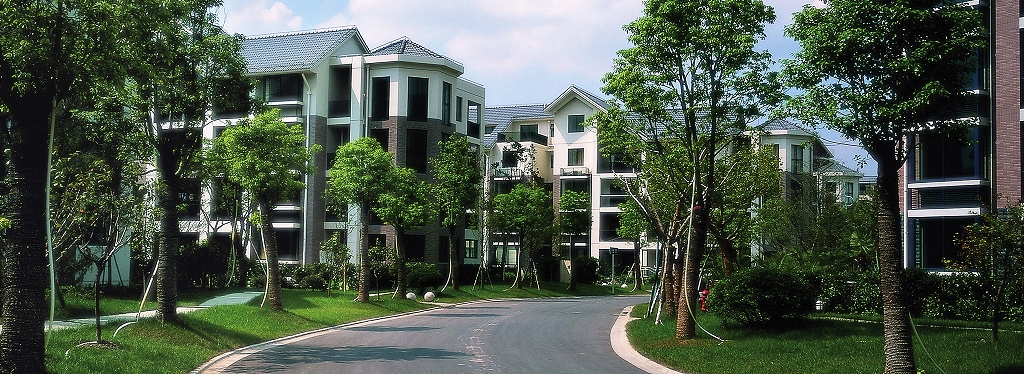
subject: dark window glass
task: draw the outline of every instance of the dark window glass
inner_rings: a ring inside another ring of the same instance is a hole
[[[568,115],[568,132],[572,133],[579,132],[583,132],[584,130],[583,122],[584,122],[584,115]]]
[[[369,244],[370,247],[387,247],[387,238],[385,234],[368,234]]]
[[[456,106],[455,110],[456,116],[456,121],[460,123],[463,119],[463,98],[461,97],[456,97]]]
[[[427,78],[409,77],[409,84],[408,107],[408,119],[414,121],[426,121],[428,109],[428,90],[429,84]]]
[[[574,179],[562,179],[562,191],[571,191],[585,193],[590,193],[589,188],[589,181],[586,179],[576,178]]]
[[[406,259],[410,262],[420,262],[425,260],[425,235],[416,235],[408,234],[404,236],[404,244],[406,251]]]
[[[278,249],[278,256],[279,260],[290,261],[295,261],[299,260],[300,238],[299,230],[295,229],[275,229],[275,232]]]
[[[628,173],[633,172],[633,168],[630,165],[625,156],[617,153],[607,154],[601,153],[598,162],[598,173],[609,173],[613,172],[624,173]]]
[[[270,76],[265,79],[266,91],[265,99],[269,102],[280,101],[296,101],[301,100],[302,94],[302,89],[303,85],[301,76],[298,74],[288,74],[286,75]]]
[[[445,263],[449,262],[450,258],[449,247],[449,236],[440,236],[438,243],[438,254],[439,252],[438,261],[440,263]]]
[[[915,135],[915,154],[913,159],[915,164],[915,180],[933,180],[976,177],[980,175],[978,155],[979,147],[983,147],[983,141],[974,141],[978,138],[977,130],[971,132],[968,139],[961,139],[937,133],[924,133]]]
[[[620,220],[619,213],[601,213],[599,217],[600,223],[599,238],[603,241],[623,241],[626,239],[619,238],[617,232],[616,232],[620,225]]]
[[[442,87],[442,94],[441,119],[443,124],[451,124],[451,114],[452,104],[451,100],[452,92],[452,85],[447,82],[443,82]]]
[[[502,162],[501,167],[516,167],[518,164],[518,154],[514,152],[510,151],[503,151],[502,156]]]
[[[946,269],[945,260],[958,260],[958,249],[953,239],[967,226],[978,221],[974,218],[935,218],[933,219],[918,219],[914,222],[916,257],[915,263],[920,267],[928,269]]]
[[[389,105],[390,95],[390,77],[374,77],[372,80],[372,107],[370,120],[380,121],[389,119],[390,112]]]
[[[584,163],[584,150],[585,149],[581,148],[568,149],[568,166],[582,166]]]
[[[475,240],[467,239],[465,241],[465,247],[464,258],[477,258],[479,255],[479,241]]]
[[[370,137],[371,137],[378,141],[378,142],[385,151],[389,150],[389,129],[370,129]]]
[[[419,173],[426,173],[427,169],[427,151],[428,145],[427,136],[428,132],[425,130],[408,129],[406,138],[407,142],[406,149],[406,166],[414,170]]]

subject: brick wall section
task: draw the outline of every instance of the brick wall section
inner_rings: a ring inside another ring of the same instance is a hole
[[[1008,202],[1015,203],[1022,198],[1022,187],[1020,107],[1020,62],[1019,1],[995,0],[991,2],[993,17],[992,27],[994,48],[993,95],[995,106],[993,116],[992,130],[994,158],[992,174],[994,179],[993,198],[998,198],[996,206],[1004,206]]]

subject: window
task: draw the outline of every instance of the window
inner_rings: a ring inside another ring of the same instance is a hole
[[[299,249],[301,236],[298,229],[274,229],[278,250],[278,259],[284,261],[295,261],[299,260]]]
[[[414,121],[426,121],[428,113],[428,94],[429,82],[427,78],[409,77],[409,84],[408,107],[408,119]]]
[[[601,179],[600,183],[601,191],[600,207],[616,207],[628,199],[628,194],[622,187],[621,182],[617,179]]]
[[[624,173],[629,173],[634,171],[626,159],[626,157],[618,153],[605,154],[600,152],[598,162],[598,173],[609,173],[613,172]]]
[[[440,236],[438,242],[438,251],[439,255],[438,258],[440,263],[445,263],[449,262],[450,258],[449,237],[447,236]]]
[[[603,241],[625,241],[625,239],[618,237],[617,230],[620,225],[620,220],[619,213],[601,213],[599,217],[599,238]]]
[[[912,226],[914,231],[915,263],[918,267],[929,269],[946,269],[945,260],[956,260],[959,256],[959,250],[954,242],[955,236],[967,226],[977,222],[977,218],[970,217],[966,218],[926,218],[912,220]]]
[[[389,151],[389,129],[370,129],[369,132],[371,137],[378,141],[384,151]]]
[[[584,162],[584,148],[574,148],[568,150],[568,166],[582,166]]]
[[[271,76],[266,78],[265,85],[265,98],[267,102],[282,101],[297,101],[301,100],[302,82],[302,77],[298,74],[289,74],[285,75]]]
[[[520,128],[520,133],[538,134],[538,125],[536,124],[532,124],[530,125],[521,125]]]
[[[451,83],[443,82],[442,87],[442,97],[441,118],[442,124],[451,124],[452,97],[452,87]]]
[[[481,127],[480,122],[481,108],[480,104],[472,101],[468,101],[467,108],[467,132],[469,136],[479,139]],[[487,126],[490,130],[487,130],[488,135],[493,130],[493,126]]]
[[[502,154],[502,162],[501,167],[516,167],[518,164],[518,154],[515,152],[505,150]]]
[[[913,159],[915,180],[934,180],[981,177],[981,155],[985,154],[986,138],[981,131],[980,126],[967,133],[967,139],[961,139],[933,132],[915,134],[914,139]]]
[[[460,123],[463,119],[463,99],[461,96],[457,96],[459,97],[456,97],[456,121]]]
[[[390,115],[389,103],[390,99],[390,77],[374,77],[372,80],[372,107],[370,120],[379,121],[387,120]]]
[[[414,170],[419,173],[427,173],[427,140],[428,130],[422,130],[408,129],[406,139],[406,166]]]
[[[575,178],[573,179],[562,179],[562,191],[572,191],[584,193],[589,193],[589,183],[588,179]]]
[[[583,121],[584,122],[584,115],[568,115],[568,132],[573,133],[580,132],[584,131]]]
[[[804,150],[802,145],[791,145],[791,153],[792,151],[791,160],[792,161],[791,170],[792,172],[797,173],[804,172]]]
[[[464,258],[479,258],[479,241],[475,240],[467,239],[464,241],[465,245]]]
[[[420,262],[425,260],[425,235],[414,235],[408,234],[404,236],[404,243],[406,251],[406,260],[410,262]]]

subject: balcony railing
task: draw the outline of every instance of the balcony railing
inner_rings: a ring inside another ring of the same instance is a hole
[[[560,169],[560,176],[587,176],[591,175],[590,169],[587,167],[578,166],[576,167],[569,167]]]
[[[328,102],[328,113],[329,117],[335,118],[340,117],[349,117],[351,112],[351,100],[334,100]]]
[[[526,174],[524,170],[516,167],[499,167],[493,169],[491,175],[495,178],[523,178]]]
[[[548,145],[548,137],[534,132],[507,132],[498,135],[497,142],[510,142],[514,141],[522,143],[534,143],[542,145]]]

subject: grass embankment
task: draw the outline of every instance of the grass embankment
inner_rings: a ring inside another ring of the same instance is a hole
[[[95,302],[92,289],[80,288],[65,288],[64,293],[65,306],[61,307],[58,303],[55,315],[55,319],[83,318],[94,317]],[[129,289],[108,291],[102,293],[100,307],[101,315],[111,315],[139,311],[141,296],[139,290]],[[179,292],[178,306],[195,306],[218,295],[249,290],[241,288],[222,288],[220,289],[193,289]],[[158,306],[155,300],[155,289],[149,296],[143,310],[153,310]],[[49,293],[47,293],[47,303],[49,303]]]
[[[723,344],[705,335],[693,342],[681,343],[674,339],[675,320],[667,320],[661,325],[653,325],[653,318],[633,321],[626,327],[631,344],[643,355],[677,370],[693,374],[736,373],[880,373],[884,365],[882,324],[872,322],[855,322],[815,318],[805,321],[803,325],[782,329],[755,329],[723,324],[721,320],[708,313],[700,313],[697,320],[703,327],[726,340]],[[920,339],[915,338],[915,352],[918,368],[926,373],[1024,373],[1024,333],[1013,331],[1001,331],[999,343],[991,342],[991,330],[961,328],[965,322],[929,319],[925,321],[916,321]],[[642,317],[647,311],[645,305],[634,308],[633,316]],[[1014,329],[1021,327],[1017,324],[1007,327]],[[985,324],[967,324],[980,327]]]
[[[47,370],[52,373],[183,373],[188,372],[221,353],[245,346],[303,332],[360,320],[429,308],[434,305],[399,298],[391,299],[389,294],[371,298],[371,303],[362,304],[353,302],[355,292],[333,292],[329,298],[324,291],[291,290],[284,289],[284,311],[275,312],[259,307],[260,297],[248,305],[231,305],[214,307],[180,315],[177,323],[163,323],[153,320],[145,320],[123,329],[116,338],[110,337],[118,325],[109,324],[103,329],[104,339],[112,341],[116,345],[115,349],[76,347],[79,343],[94,340],[95,332],[93,326],[53,331],[47,350]],[[542,283],[541,291],[535,288],[509,289],[508,285],[489,285],[483,288],[462,287],[459,291],[448,290],[435,301],[446,303],[453,303],[492,298],[521,298],[610,295],[610,288],[580,284],[579,291],[568,293],[564,283]],[[131,305],[112,297],[105,297],[102,303]],[[127,311],[138,310],[137,301]],[[217,294],[203,295],[204,300]],[[626,290],[617,290],[617,294],[624,294]],[[218,294],[229,293],[221,289]],[[200,297],[186,296],[192,300]]]

